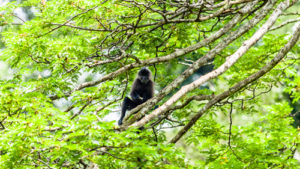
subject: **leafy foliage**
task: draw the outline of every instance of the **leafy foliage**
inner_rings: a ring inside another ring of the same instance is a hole
[[[206,2],[199,8],[200,4],[193,6],[197,1],[189,1],[187,5],[180,1],[122,1],[118,0],[104,1],[89,0],[47,1],[28,0],[20,2],[12,1],[0,7],[1,42],[4,47],[0,54],[0,72],[0,101],[0,168],[85,168],[89,167],[102,168],[270,168],[298,168],[298,162],[293,157],[299,143],[299,129],[292,126],[295,114],[299,113],[300,86],[299,67],[299,43],[289,52],[282,62],[264,76],[223,100],[217,103],[202,116],[177,145],[168,142],[177,134],[177,128],[186,125],[195,114],[205,107],[208,101],[259,70],[273,59],[281,48],[286,44],[292,35],[290,25],[285,33],[278,30],[269,32],[261,39],[235,64],[223,74],[194,90],[186,94],[165,113],[149,123],[142,129],[130,128],[123,130],[116,126],[116,112],[120,112],[120,103],[128,92],[140,66],[148,66],[153,73],[157,93],[179,78],[182,82],[163,94],[157,105],[162,105],[181,88],[206,74],[199,69],[190,76],[185,77],[183,71],[194,66],[195,62],[220,44],[224,42],[228,35],[221,36],[200,48],[196,48],[179,56],[161,61],[164,56],[175,56],[176,52],[201,42],[212,36],[238,15],[243,15],[237,11],[250,4],[247,0],[227,5],[224,1]],[[266,18],[228,45],[205,64],[217,68],[263,25],[273,11],[271,9]],[[257,16],[265,3],[259,2],[235,24],[230,32],[237,30]],[[26,21],[14,14],[17,9],[23,9],[29,13]],[[209,99],[189,99],[195,96],[209,96]],[[299,7],[299,3],[291,8],[291,12]],[[282,16],[287,19],[291,16]]]

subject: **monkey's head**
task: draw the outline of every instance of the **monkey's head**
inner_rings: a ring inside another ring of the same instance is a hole
[[[151,77],[151,73],[149,69],[145,67],[141,68],[141,69],[138,73],[138,79],[139,79],[141,83],[145,84],[149,82]]]

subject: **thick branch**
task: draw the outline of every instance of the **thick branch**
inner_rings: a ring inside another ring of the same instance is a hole
[[[75,91],[80,90],[84,88],[94,86],[99,84],[105,81],[110,80],[123,73],[129,70],[137,67],[141,67],[146,65],[150,65],[155,63],[159,63],[166,62],[175,58],[179,57],[196,50],[205,46],[214,41],[222,36],[226,33],[239,22],[242,18],[242,12],[244,13],[248,13],[255,4],[252,4],[243,10],[233,18],[231,22],[230,22],[218,31],[208,38],[207,38],[200,42],[183,49],[179,49],[172,53],[165,56],[141,61],[140,63],[134,63],[126,65],[114,72],[108,74],[104,76],[98,80],[90,82],[87,82],[80,85],[72,91],[70,93],[66,93],[65,96],[69,96]],[[56,95],[49,97],[53,100],[60,98]]]
[[[227,38],[223,39],[223,43],[218,44],[215,48],[210,51],[204,56],[197,60],[192,66],[187,69],[177,78],[166,87],[156,96],[141,106],[139,106],[131,111],[134,113],[140,110],[139,113],[135,114],[135,117],[128,123],[131,124],[136,121],[142,117],[167,94],[170,92],[182,83],[185,79],[191,75],[203,65],[213,58],[220,52],[229,45],[229,44],[248,31],[264,18],[272,8],[274,4],[270,3],[267,3],[259,12],[260,14],[255,17],[246,24],[245,24],[235,31],[230,33]],[[237,23],[233,18],[232,23],[227,23],[230,24],[235,24]]]
[[[275,67],[283,58],[290,50],[296,43],[298,41],[300,34],[300,23],[298,23],[296,30],[293,35],[292,37],[289,41],[278,53],[274,59],[265,66],[259,71],[257,73],[253,74],[244,80],[239,82],[228,90],[221,94],[216,96],[215,98],[210,101],[191,119],[189,123],[184,126],[170,142],[171,143],[175,143],[193,126],[201,116],[217,103],[240,90],[249,84],[255,81],[264,75]]]
[[[225,63],[223,64],[217,69],[201,77],[192,83],[182,87],[179,91],[175,93],[172,97],[161,106],[155,110],[150,114],[145,116],[144,118],[137,122],[136,122],[130,126],[135,127],[139,127],[143,126],[150,121],[156,117],[168,111],[172,105],[189,92],[190,92],[209,80],[214,78],[222,74],[238,61],[238,59],[246,53],[250,47],[251,47],[268,31],[275,22],[284,9],[286,9],[289,5],[289,3],[280,3],[277,8],[263,26],[259,28],[259,29],[249,40],[245,41],[241,47],[233,54],[227,58]]]

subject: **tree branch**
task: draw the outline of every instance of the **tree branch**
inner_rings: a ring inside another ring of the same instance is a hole
[[[218,31],[208,38],[207,38],[202,41],[188,47],[180,49],[178,49],[174,52],[165,56],[146,60],[140,61],[140,63],[133,63],[126,65],[119,69],[114,72],[110,73],[95,81],[83,83],[69,93],[65,93],[65,96],[70,96],[73,92],[89,87],[97,85],[105,81],[110,80],[123,73],[134,68],[149,65],[156,63],[162,63],[184,55],[203,47],[213,42],[225,34],[239,22],[242,18],[242,13],[248,13],[251,9],[256,3],[254,3],[248,6],[238,14],[226,25]],[[50,96],[50,99],[55,100],[60,98],[59,96],[55,95],[54,96]],[[182,77],[180,77],[181,81],[183,81]],[[176,87],[172,85],[172,89]]]
[[[37,38],[44,36],[62,27],[63,26],[65,26],[71,21],[77,17],[88,12],[97,8],[99,6],[95,6],[95,7],[89,9],[81,13],[77,14],[76,15],[72,17],[64,23],[58,26],[43,34],[38,36]]]
[[[277,26],[271,28],[270,31],[273,31],[283,27],[284,26],[288,24],[294,23],[300,21],[300,18],[295,18],[297,19],[292,19],[288,20]]]
[[[268,31],[275,22],[282,12],[285,9],[290,6],[288,2],[279,4],[277,8],[263,26],[259,28],[259,29],[250,39],[245,41],[239,49],[233,54],[227,58],[225,63],[223,64],[217,69],[201,77],[192,83],[189,84],[184,86],[177,92],[167,101],[161,106],[153,111],[151,114],[145,116],[144,118],[137,122],[136,122],[130,126],[133,127],[139,127],[143,126],[150,121],[156,117],[164,113],[169,110],[172,105],[189,92],[190,92],[209,80],[219,76],[229,69],[229,68],[237,62],[239,58],[245,54],[249,49],[251,47]]]
[[[296,43],[298,41],[300,34],[300,23],[298,23],[297,27],[292,37],[289,41],[278,53],[275,58],[271,61],[259,71],[257,73],[253,74],[247,78],[245,80],[241,81],[231,88],[223,93],[218,95],[213,99],[209,102],[194,116],[192,118],[189,123],[184,126],[177,134],[176,136],[171,139],[170,143],[175,143],[193,126],[202,115],[206,112],[213,106],[217,103],[229,96],[240,90],[249,84],[260,78],[274,68],[283,58]]]
[[[236,39],[241,36],[263,19],[268,13],[272,8],[274,4],[270,3],[267,3],[262,9],[260,12],[260,15],[258,15],[251,20],[246,24],[243,24],[239,29],[235,31],[230,33],[227,38],[223,39],[223,43],[218,44],[215,48],[210,51],[204,56],[199,59],[195,62],[194,62],[192,66],[187,69],[177,78],[161,91],[158,95],[151,99],[147,102],[142,105],[144,106],[139,106],[131,111],[133,112],[133,113],[138,111],[140,107],[141,108],[142,108],[129,123],[130,124],[131,124],[136,121],[142,117],[155,105],[167,94],[170,92],[182,83],[185,79],[191,75],[202,66],[210,60],[212,59],[232,42]],[[241,18],[239,18],[238,21],[232,20],[232,23],[228,23],[229,25],[231,24],[235,25]],[[251,6],[247,6],[250,7],[251,9]]]

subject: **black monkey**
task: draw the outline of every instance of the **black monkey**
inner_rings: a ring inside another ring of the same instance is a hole
[[[149,99],[153,97],[154,88],[154,83],[151,79],[151,72],[148,68],[144,67],[139,70],[137,77],[134,82],[132,86],[130,94],[131,98],[125,97],[125,98],[122,104],[121,116],[118,122],[119,125],[122,125],[123,121],[124,116],[125,118],[126,110],[130,110],[141,104],[145,102]]]

